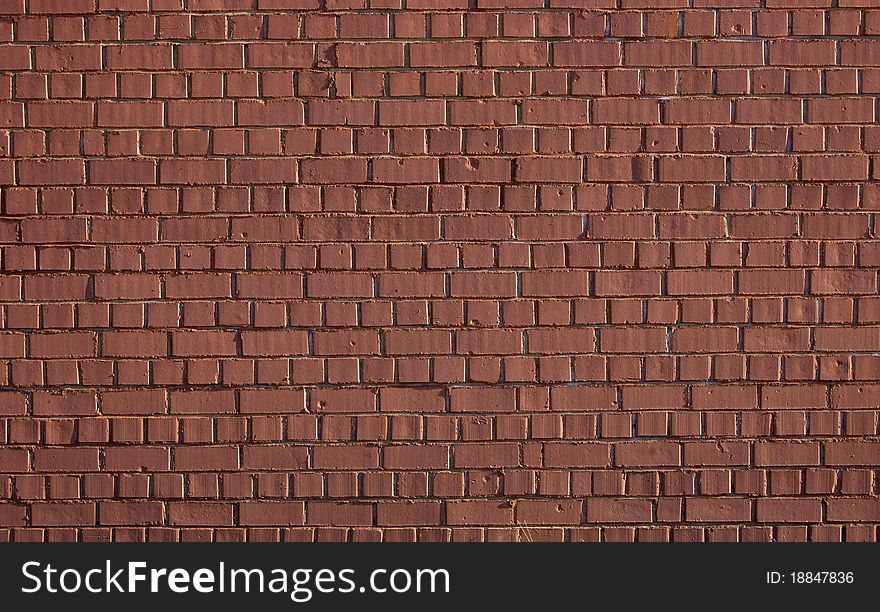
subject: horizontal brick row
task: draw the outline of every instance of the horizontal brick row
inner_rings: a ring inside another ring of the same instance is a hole
[[[520,157],[514,161],[492,158],[478,162],[463,160],[444,160],[442,181],[440,159],[429,157],[374,157],[371,161],[361,158],[305,159],[298,163],[286,158],[234,159],[229,162],[229,184],[295,184],[300,176],[303,184],[357,183],[404,184],[414,177],[421,183],[487,182],[495,183],[513,180],[522,183],[575,183],[582,180],[616,182],[649,182],[655,179],[653,159],[649,156],[627,157],[586,158]],[[226,162],[221,159],[160,160],[157,167],[155,161],[119,159],[89,161],[66,159],[38,159],[7,162],[0,167],[0,184],[18,185],[95,185],[210,184],[227,182]],[[703,155],[699,156],[666,156],[658,158],[656,178],[659,183],[744,181],[753,177],[765,181],[861,181],[878,178],[875,158],[862,155],[730,158]]]
[[[548,440],[623,440],[642,437],[681,439],[708,437],[723,439],[756,438],[763,449],[774,448],[775,443],[761,438],[782,438],[779,449],[809,449],[815,459],[820,456],[818,440],[828,438],[849,438],[875,434],[877,429],[877,412],[872,410],[786,410],[677,412],[665,411],[622,412],[616,411],[539,411],[522,409],[516,413],[493,416],[461,414],[424,416],[403,411],[375,414],[365,408],[354,414],[343,413],[323,395],[314,405],[319,414],[216,416],[198,416],[198,412],[187,411],[178,416],[163,414],[139,417],[140,412],[122,412],[117,416],[108,400],[106,412],[100,416],[78,415],[41,415],[31,421],[8,414],[3,422],[4,438],[11,444],[25,446],[38,443],[53,445],[124,443],[158,444],[177,443],[212,444],[285,442],[414,441],[436,444],[457,442]],[[871,443],[856,442],[844,444],[829,443],[836,449],[861,450],[862,461],[875,448]],[[699,442],[690,448],[710,448],[714,442]],[[12,453],[22,462],[26,455],[25,448]],[[816,439],[798,446],[798,436]],[[447,454],[440,446],[433,446],[431,453]],[[736,443],[746,458],[748,445]],[[225,454],[236,455],[235,446],[224,449]],[[188,452],[184,446],[173,452],[184,454]],[[842,453],[836,452],[836,460],[841,461]]]
[[[208,472],[231,470],[304,470],[309,468],[342,470],[399,469],[422,470],[534,467],[553,468],[624,468],[730,466],[871,466],[878,450],[877,442],[778,442],[716,441],[678,442],[653,440],[608,443],[598,442],[553,442],[520,444],[513,442],[476,443],[460,442],[452,447],[444,445],[361,446],[356,450],[344,445],[327,444],[314,447],[295,445],[191,446],[170,449],[160,446],[110,447],[36,448],[31,459],[27,448],[3,448],[6,471],[26,471],[31,461],[38,472],[163,472],[167,471]],[[866,493],[872,492],[869,478]]]
[[[447,525],[453,526],[526,525],[578,525],[594,523],[630,524],[635,523],[712,523],[720,521],[728,523],[805,523],[810,522],[849,523],[854,518],[879,516],[876,500],[861,498],[811,498],[806,496],[797,499],[768,497],[754,501],[739,497],[696,498],[651,500],[638,498],[591,498],[586,501],[524,500],[509,502],[503,500],[419,501],[340,503],[330,501],[195,502],[168,502],[167,506],[159,501],[43,503],[35,502],[27,506],[5,506],[8,523],[24,523],[28,512],[33,526],[155,525],[186,526],[232,526],[299,525],[332,526],[341,523],[352,526]]]
[[[686,35],[676,40],[630,40],[618,41],[606,36],[603,14],[592,14],[592,32],[571,27],[567,13],[553,13],[560,27],[545,37],[558,40],[540,40],[538,31],[523,32],[519,40],[470,40],[465,36],[453,41],[391,41],[337,42],[335,37],[347,35],[329,28],[318,38],[329,42],[260,42],[262,24],[251,17],[252,31],[243,37],[251,42],[226,41],[142,42],[161,37],[154,24],[141,35],[119,44],[120,22],[111,17],[89,22],[74,18],[67,22],[69,39],[33,47],[16,41],[5,46],[4,71],[58,71],[74,64],[79,71],[147,70],[158,71],[265,69],[325,67],[376,69],[480,67],[592,68],[743,67],[874,67],[880,65],[880,48],[875,41],[811,38],[811,33],[785,40],[760,40],[780,33],[757,34],[753,40],[688,40],[700,35]],[[379,15],[378,27],[369,38],[389,38],[389,15]],[[875,34],[880,30],[880,11],[869,11],[871,23],[867,28]],[[175,20],[182,26],[169,39],[189,39],[182,19]],[[36,36],[43,25],[38,18],[28,24]],[[349,15],[370,27],[369,15]],[[215,20],[215,27],[226,30],[225,20]],[[628,16],[636,22],[641,16],[636,13]],[[346,15],[339,19],[342,31]],[[23,42],[31,42],[25,30]],[[592,37],[604,40],[578,40]],[[744,21],[750,13],[742,11]]]
[[[827,524],[809,526],[792,524],[708,526],[693,523],[689,525],[670,526],[658,524],[647,526],[618,525],[581,527],[468,527],[464,526],[448,527],[239,527],[53,527],[13,528],[0,530],[2,541],[30,542],[111,542],[341,542],[616,542],[802,542],[811,541],[846,542],[873,542],[874,534],[871,524]]]
[[[708,384],[631,384],[619,386],[589,384],[548,386],[510,385],[485,387],[486,381],[477,380],[476,385],[458,386],[390,385],[374,388],[366,384],[355,387],[308,388],[287,386],[285,381],[250,389],[240,389],[242,381],[229,383],[234,388],[104,390],[62,389],[2,392],[6,403],[3,414],[11,416],[95,416],[100,409],[103,414],[154,414],[175,413],[217,414],[278,412],[284,414],[311,412],[359,413],[381,411],[437,414],[447,412],[480,413],[506,413],[542,411],[577,412],[631,410],[671,410],[687,408],[698,410],[752,410],[871,409],[876,407],[880,384],[722,384],[713,380]],[[163,386],[171,386],[168,381],[156,381]]]

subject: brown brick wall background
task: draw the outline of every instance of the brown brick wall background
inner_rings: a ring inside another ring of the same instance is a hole
[[[876,540],[880,520],[878,410],[880,402],[880,306],[878,279],[880,3],[862,0],[0,0],[0,540]]]

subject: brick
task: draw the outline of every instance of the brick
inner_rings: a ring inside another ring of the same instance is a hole
[[[168,338],[166,332],[150,331],[114,331],[101,333],[101,355],[109,357],[165,357],[168,353]]]
[[[174,449],[173,458],[174,469],[187,472],[231,470],[237,470],[239,466],[239,455],[237,447],[216,447],[203,446],[199,447],[184,447]]]
[[[549,443],[544,445],[544,467],[557,468],[563,467],[570,468],[582,468],[589,467],[594,468],[610,466],[610,445],[606,444],[586,443],[560,443]]]
[[[539,525],[579,525],[581,521],[583,502],[571,500],[521,500],[516,503],[516,522],[520,524]]]
[[[244,67],[244,46],[239,44],[191,43],[178,47],[178,66],[183,69],[234,69]]]
[[[759,295],[800,294],[804,293],[805,277],[803,271],[795,270],[776,270],[768,271],[743,271],[738,273],[739,292],[744,295]]]
[[[235,355],[237,351],[235,344],[235,336],[234,332],[214,331],[200,331],[191,330],[187,331],[176,331],[171,333],[172,347],[172,354],[179,356],[224,356]]]
[[[97,45],[89,45],[62,45],[38,46],[35,50],[35,61],[34,66],[39,70],[63,70],[69,66],[75,66],[81,70],[101,70],[101,47]]]
[[[275,388],[271,389],[244,389],[239,392],[239,401],[241,413],[265,413],[269,414],[278,413],[297,413],[306,411],[306,397],[303,389],[294,389]]]
[[[306,505],[307,524],[329,526],[339,525],[346,526],[367,526],[372,525],[373,508],[372,504],[338,502],[308,501]]]
[[[821,66],[835,61],[835,45],[833,41],[793,41],[778,40],[769,42],[769,64],[785,66]]]
[[[242,467],[249,470],[289,470],[302,468],[307,466],[308,458],[308,452],[305,447],[282,445],[263,445],[259,446],[243,446],[241,463]]]
[[[86,472],[99,471],[99,453],[97,448],[39,448],[34,450],[34,468],[41,472]]]
[[[785,124],[802,122],[804,115],[804,105],[801,100],[781,98],[742,98],[737,100],[735,104],[736,112],[736,123],[764,125],[769,124]],[[740,158],[731,158],[735,160]]]
[[[718,522],[747,522],[751,520],[751,501],[743,498],[688,498],[686,502],[685,516],[688,521],[713,523]]]
[[[268,100],[264,101],[242,100],[237,103],[236,112],[237,124],[244,126],[298,126],[304,123],[304,104],[298,100]]]
[[[234,110],[232,101],[179,100],[169,102],[167,106],[168,125],[178,127],[203,126],[223,126],[232,124]]]
[[[420,126],[441,125],[445,124],[445,105],[443,101],[427,100],[408,100],[406,101],[379,101],[378,106],[379,125],[388,126]]]
[[[507,125],[516,124],[517,108],[514,102],[506,100],[470,100],[466,101],[449,101],[449,125],[462,126]]]
[[[380,183],[403,184],[410,182],[423,183],[436,183],[440,181],[440,169],[439,160],[428,158],[378,158],[373,160],[373,182]]]
[[[95,343],[96,335],[92,332],[58,332],[50,333],[31,334],[30,340],[29,355],[36,358],[75,357],[93,357],[96,352]]]
[[[512,219],[504,216],[488,215],[475,215],[456,219],[446,219],[444,225],[444,238],[449,240],[464,241],[503,240],[511,238],[513,234],[513,226]]]
[[[460,500],[446,502],[446,513],[448,524],[453,525],[508,525],[513,523],[514,517],[514,508],[511,502],[495,500]]]
[[[821,519],[822,512],[821,501],[817,499],[811,499],[761,498],[756,501],[756,510],[758,521],[765,522],[799,523],[810,522],[815,522]]]
[[[552,44],[553,50],[553,62],[555,66],[574,67],[609,67],[621,65],[622,53],[620,43],[584,41],[566,41]]]
[[[806,156],[801,158],[801,168],[802,178],[807,181],[832,181],[865,180],[868,176],[868,157],[858,155],[834,155],[832,156]]]
[[[233,241],[254,242],[280,242],[297,239],[299,235],[299,225],[296,218],[283,216],[257,216],[253,217],[236,217],[232,219],[232,237]]]
[[[328,125],[332,126],[365,125],[372,125],[374,120],[376,106],[374,102],[363,100],[351,100],[341,99],[325,100],[309,100],[307,118],[309,125]]]
[[[383,449],[383,467],[396,470],[415,469],[447,469],[450,465],[449,448],[444,445],[401,445],[397,446],[388,446]]]
[[[442,508],[440,501],[418,501],[407,500],[399,502],[380,502],[377,507],[377,524],[384,526],[407,525],[440,525]]]
[[[174,47],[170,44],[161,43],[157,44],[121,45],[106,45],[105,50],[105,57],[106,67],[113,70],[167,70],[173,68],[174,58]]]
[[[644,99],[599,99],[594,102],[592,106],[593,119],[595,123],[602,124],[655,124],[660,122],[660,105],[657,101]]]
[[[869,441],[829,441],[824,444],[824,464],[831,466],[870,466],[875,464],[878,450],[880,450],[880,443]]]
[[[723,157],[707,156],[678,156],[661,158],[659,166],[659,179],[663,182],[710,182],[723,181],[725,177],[725,161]]]
[[[593,329],[578,329],[566,328],[564,329],[541,329],[529,330],[527,335],[529,351],[535,353],[552,355],[570,353],[591,353],[595,351],[596,343],[596,335]]]
[[[649,66],[653,67],[664,66],[690,66],[692,59],[692,43],[685,41],[652,41],[648,42],[630,42],[624,43],[624,66]]]
[[[97,413],[97,400],[94,391],[72,391],[57,393],[39,391],[34,393],[32,400],[34,414],[40,416],[91,416]]]
[[[353,448],[342,446],[325,446],[314,449],[313,467],[320,469],[376,469],[379,465],[379,452],[377,447],[361,447]]]
[[[586,505],[586,522],[642,523],[651,520],[652,510],[650,500],[618,498],[589,498]]]
[[[820,445],[817,443],[795,442],[760,442],[755,444],[754,459],[756,466],[815,466],[820,465]]]
[[[334,47],[338,67],[353,68],[400,67],[404,65],[404,47],[403,43],[387,42],[369,42],[367,43],[339,43]]]
[[[579,296],[587,294],[589,279],[588,273],[584,271],[536,271],[532,272],[523,272],[522,277],[522,295],[527,296]]]
[[[304,355],[308,354],[308,338],[306,332],[294,330],[280,330],[278,331],[244,331],[241,335],[242,354],[248,356],[275,356]]]
[[[31,523],[36,526],[89,526],[95,524],[96,506],[93,502],[75,502],[73,503],[37,503],[31,504]]]
[[[695,44],[697,66],[760,66],[763,62],[763,50],[761,42],[741,41],[700,41]]]
[[[847,123],[870,123],[874,121],[874,109],[869,99],[857,98],[836,98],[834,99],[816,99],[807,101],[807,111],[810,123],[830,123],[834,124]]]
[[[468,41],[442,41],[444,42],[414,43],[409,44],[410,65],[415,67],[475,66],[478,64],[478,47],[476,43]]]
[[[143,160],[98,160],[89,162],[88,169],[90,181],[97,185],[152,185],[158,181],[155,162]]]
[[[140,299],[160,298],[162,289],[159,275],[148,275],[96,275],[94,282],[94,289],[95,297],[101,300]]]
[[[630,442],[616,444],[614,460],[616,465],[627,467],[674,466],[681,465],[681,450],[679,445],[675,443],[659,442]]]
[[[356,354],[367,355],[379,353],[379,338],[378,333],[369,331],[321,331],[314,334],[314,347],[315,354],[324,355],[345,355]]]
[[[695,466],[748,466],[750,459],[750,450],[748,442],[727,442],[718,441],[714,442],[685,442],[683,446],[684,465]]]
[[[669,295],[729,295],[733,292],[734,282],[734,276],[732,272],[711,270],[677,270],[666,273],[666,288]]]
[[[226,164],[221,160],[185,159],[176,159],[174,160],[161,160],[159,167],[159,175],[161,184],[206,185],[225,182],[226,178]]]
[[[658,353],[666,351],[666,330],[662,328],[609,328],[601,331],[599,337],[599,347],[602,352],[615,353],[645,352]]]
[[[261,158],[259,159],[252,159],[232,160],[230,167],[230,182],[240,184],[280,184],[297,182],[297,166],[292,160],[284,158],[273,159],[269,158]]]
[[[598,296],[659,295],[661,288],[661,275],[655,272],[641,271],[602,271],[594,273],[594,293]]]
[[[161,447],[145,447],[122,447],[110,448],[105,451],[104,467],[108,470],[125,472],[166,471],[170,469],[170,454],[169,449]]]
[[[305,503],[298,501],[247,501],[239,504],[238,511],[240,524],[248,526],[256,526],[301,525],[305,524]]]
[[[301,166],[301,182],[322,184],[329,183],[356,183],[365,182],[367,178],[367,164],[365,160],[357,158],[321,158],[317,159],[303,159]]]
[[[478,389],[467,387],[459,387],[451,389],[450,396],[450,404],[452,412],[489,412],[496,413],[511,412],[515,410],[515,389],[501,387],[489,389]]]
[[[46,102],[44,103],[31,103],[28,107],[28,125],[34,127],[91,127],[94,111],[93,103],[83,102]]]
[[[126,391],[122,390],[112,391],[106,391],[101,394],[101,414],[111,415],[160,414],[166,412],[166,394],[164,390],[155,389],[153,390],[142,390]]]
[[[305,43],[256,43],[247,45],[247,66],[253,68],[304,68],[311,67],[314,62],[314,45]]]
[[[163,524],[164,511],[162,503],[157,501],[108,501],[98,503],[99,524],[113,526],[147,526]]]
[[[72,159],[55,159],[51,160],[23,160],[18,162],[19,182],[23,185],[80,185],[85,183],[85,165],[82,160]]]
[[[718,385],[716,386],[700,386],[692,388],[692,397],[693,407],[702,410],[712,410],[722,408],[732,409],[737,408],[741,409],[756,408],[758,404],[757,387],[749,385]]]
[[[488,41],[482,43],[482,61],[484,66],[500,67],[505,66],[513,67],[534,66],[544,66],[547,62],[550,48],[546,42],[536,41]]]
[[[827,519],[833,522],[875,522],[880,519],[880,506],[877,499],[839,498],[828,500]]]
[[[211,502],[172,502],[168,504],[168,521],[171,525],[190,526],[218,526],[233,525],[234,513],[234,505],[229,503]]]

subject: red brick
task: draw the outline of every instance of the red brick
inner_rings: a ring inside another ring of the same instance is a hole
[[[651,521],[652,509],[650,500],[638,499],[614,498],[589,498],[586,504],[586,519],[587,523],[598,522],[631,523],[642,523]]]
[[[549,443],[544,445],[544,466],[550,468],[562,468],[608,467],[610,463],[610,445],[593,443],[560,443]]]
[[[441,501],[421,501],[405,500],[396,502],[380,502],[377,507],[377,524],[385,526],[441,525]]]
[[[157,501],[108,501],[98,503],[99,522],[101,525],[116,526],[137,526],[162,525],[164,520],[164,513],[162,503]]]
[[[513,523],[514,517],[513,503],[499,500],[459,500],[446,502],[446,514],[448,525],[508,525]]]
[[[710,523],[723,522],[749,522],[751,518],[751,501],[743,498],[688,498],[686,502],[686,508],[685,515],[687,520],[693,522],[706,522]]]
[[[92,502],[75,502],[71,503],[37,503],[31,504],[31,523],[35,526],[86,526],[95,525],[96,515],[96,505]]]
[[[305,524],[305,503],[298,501],[249,501],[240,503],[238,512],[240,524],[247,526],[259,526],[300,525]]]
[[[370,42],[366,43],[340,43],[335,45],[336,60],[338,67],[353,68],[399,67],[404,65],[404,44],[395,42]]]
[[[200,502],[172,502],[168,504],[168,521],[170,525],[189,526],[232,526],[234,519],[234,505],[228,503],[198,501]]]
[[[620,44],[611,42],[576,41],[553,42],[553,62],[555,66],[576,67],[592,67],[596,66],[613,67],[621,64],[622,56]]]
[[[821,520],[822,512],[821,500],[815,499],[801,498],[797,499],[783,498],[759,498],[756,502],[756,512],[758,521],[762,522],[803,523],[816,522]]]
[[[312,525],[332,526],[336,525],[349,526],[368,526],[373,524],[373,504],[320,501],[308,501],[306,505],[307,524]]]
[[[247,54],[247,66],[253,68],[306,68],[313,65],[314,45],[303,43],[259,43],[248,45]]]

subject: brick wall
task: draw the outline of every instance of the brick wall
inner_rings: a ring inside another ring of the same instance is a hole
[[[880,511],[878,492],[880,377],[878,266],[880,17],[874,0],[0,0],[0,540],[876,540]]]

